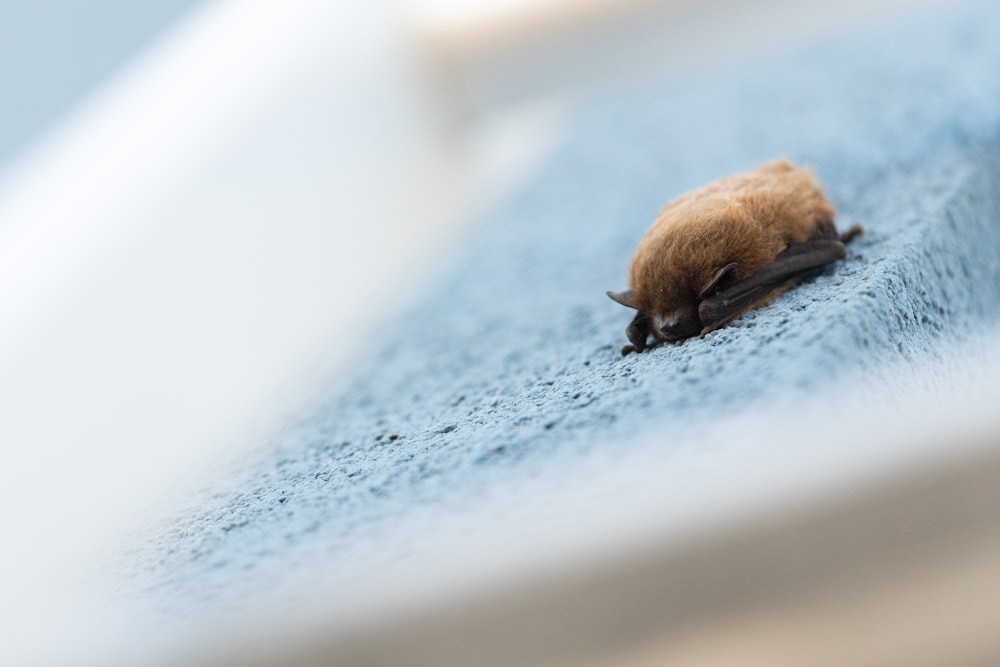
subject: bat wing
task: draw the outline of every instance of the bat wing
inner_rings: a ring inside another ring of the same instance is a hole
[[[699,306],[699,316],[703,325],[702,336],[722,326],[744,313],[759,301],[791,281],[801,278],[810,271],[843,258],[847,255],[844,243],[835,238],[814,238],[805,243],[790,246],[776,257],[773,263],[760,271],[728,286],[724,289],[703,299]]]

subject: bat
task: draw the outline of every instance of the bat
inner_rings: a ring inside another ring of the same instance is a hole
[[[630,343],[622,348],[622,356],[714,331],[754,308],[760,307],[816,269],[846,257],[845,244],[864,232],[857,224],[841,235],[834,225],[835,210],[810,172],[782,160],[764,164],[748,172],[729,176],[671,201],[661,211],[641,241],[629,267],[628,290],[607,293],[612,300],[637,311],[625,332]]]

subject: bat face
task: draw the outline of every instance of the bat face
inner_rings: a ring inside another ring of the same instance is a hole
[[[784,160],[765,164],[752,171],[726,178],[667,203],[641,241],[629,269],[629,289],[608,294],[613,300],[638,311],[626,330],[630,344],[623,347],[622,355],[710,332],[769,300],[816,268],[845,257],[845,243],[863,232],[859,226],[839,236],[833,224],[834,210],[809,172],[794,167]]]

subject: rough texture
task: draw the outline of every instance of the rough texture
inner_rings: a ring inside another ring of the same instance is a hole
[[[703,416],[715,419],[778,394],[825,386],[845,372],[879,368],[887,361],[924,359],[944,339],[982,328],[1000,313],[1000,28],[1000,12],[985,3],[863,34],[687,85],[650,82],[642,91],[585,105],[567,129],[565,142],[519,193],[491,212],[449,276],[412,311],[401,318],[370,364],[347,389],[335,382],[310,413],[234,470],[221,471],[211,490],[191,500],[194,509],[139,544],[130,561],[148,601],[172,609],[207,600],[234,599],[266,587],[318,558],[339,564],[406,522],[412,511],[451,512],[501,484],[548,469],[552,461],[615,456],[630,436],[655,426],[668,430],[695,457],[688,434]],[[848,257],[768,305],[705,337],[622,359],[618,352],[630,314],[603,294],[622,287],[635,245],[665,201],[693,187],[780,156],[811,166],[838,210],[838,228],[862,223],[868,235],[849,246]]]

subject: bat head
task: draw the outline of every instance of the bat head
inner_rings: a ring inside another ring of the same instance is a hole
[[[715,293],[736,276],[737,264],[733,261],[715,271],[697,292],[683,289],[671,289],[664,287],[653,291],[653,298],[646,295],[631,288],[620,292],[606,292],[611,299],[627,307],[636,309],[637,313],[626,329],[626,334],[631,344],[623,349],[623,354],[633,351],[641,352],[647,348],[666,342],[674,342],[698,335],[703,329],[698,307],[702,299]]]
[[[651,346],[649,341],[651,337],[653,346],[666,342],[673,342],[696,335],[702,330],[697,308],[697,301],[684,302],[674,301],[675,308],[669,310],[640,308],[633,290],[626,290],[622,292],[607,292],[608,296],[618,303],[637,310],[636,314],[626,329],[626,334],[632,346],[622,352],[636,351],[640,352]]]

